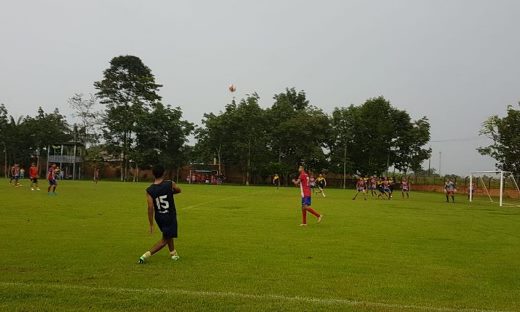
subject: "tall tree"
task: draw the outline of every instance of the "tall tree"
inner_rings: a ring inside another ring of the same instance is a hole
[[[159,103],[154,105],[151,111],[140,118],[136,125],[136,145],[131,154],[133,160],[137,163],[140,168],[146,168],[152,165],[160,162],[169,170],[175,169],[178,174],[180,168],[188,161],[185,146],[188,137],[192,132],[194,128],[193,124],[182,119],[182,112],[180,108],[173,108]]]
[[[99,91],[96,94],[102,104],[106,104],[106,109],[104,119],[104,124],[103,135],[109,146],[112,147],[110,152],[121,159],[121,180],[125,181],[128,175],[128,155],[135,136],[135,128],[138,120],[149,111],[152,105],[160,102],[161,98],[158,94],[158,91],[161,86],[155,82],[155,78],[150,69],[136,56],[127,55],[113,58],[110,63],[110,67],[104,71],[102,80],[94,83],[95,88]]]
[[[281,173],[285,178],[285,183],[289,180],[288,175],[299,164],[304,163],[313,170],[317,170],[322,169],[327,166],[326,161],[325,149],[330,136],[330,122],[328,116],[321,110],[309,104],[304,91],[296,92],[294,88],[290,88],[281,93],[274,96],[275,101],[271,108],[267,111],[268,121],[272,127],[270,131],[270,142],[268,146],[273,156],[271,167],[280,169]]]
[[[341,162],[344,168],[350,167],[351,173],[372,174],[381,174],[391,166],[405,172],[410,168],[414,170],[420,169],[421,163],[428,158],[431,151],[423,147],[430,140],[429,123],[425,117],[413,122],[408,113],[394,108],[383,96],[366,100],[361,106],[350,106],[346,108],[337,108],[333,113],[332,121],[335,139],[331,147],[331,166],[337,173]]]
[[[95,95],[91,94],[86,98],[82,93],[76,93],[67,101],[74,112],[74,116],[78,118],[79,122],[77,126],[77,130],[75,134],[75,139],[86,145],[87,147],[98,142],[99,140],[99,133],[96,131],[99,125],[101,113],[96,110],[97,106],[97,100]]]
[[[507,114],[504,118],[497,115],[490,116],[483,124],[480,134],[487,137],[492,140],[492,144],[477,149],[483,155],[487,155],[495,159],[497,169],[513,172],[516,176],[520,174],[520,133],[519,129],[520,123],[520,109],[516,109],[512,106],[507,106]]]
[[[267,143],[266,132],[268,126],[265,117],[265,111],[259,106],[258,102],[259,98],[257,94],[253,93],[240,101],[238,105],[233,99],[232,103],[227,105],[225,110],[218,115],[211,113],[204,116],[203,123],[203,127],[198,128],[196,134],[198,141],[196,149],[199,153],[203,154],[203,158],[208,162],[213,158],[217,158],[219,164],[235,165],[239,167],[243,176],[243,182],[248,185],[251,181],[251,177],[252,173],[259,172],[262,166],[262,161],[265,157],[266,153],[265,148]]]

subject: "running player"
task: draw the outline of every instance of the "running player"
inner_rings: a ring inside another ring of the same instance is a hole
[[[369,188],[371,192],[371,196],[374,197],[377,193],[377,178],[374,176],[372,176],[370,180]]]
[[[391,199],[392,195],[391,194],[390,182],[388,178],[385,177],[382,182],[383,190],[386,195],[387,195],[388,199]]]
[[[445,182],[445,186],[444,186],[446,197],[446,202],[450,203],[449,202],[449,197],[451,196],[452,201],[454,204],[454,195],[456,191],[456,187],[454,182],[450,179],[447,179],[449,180]]]
[[[30,168],[29,169],[29,177],[31,181],[31,191],[34,191],[35,189],[38,191],[40,191],[40,189],[38,185],[38,175],[39,177],[38,169],[35,163],[32,163]]]
[[[311,207],[311,194],[312,194],[310,186],[310,179],[308,175],[305,171],[303,166],[299,166],[299,175],[298,179],[293,179],[293,183],[300,186],[301,195],[302,211],[302,224],[299,226],[307,226],[307,211],[309,212],[317,218],[317,222],[320,223],[322,219],[323,215],[321,215]]]
[[[403,177],[401,182],[402,198],[405,198],[405,194],[406,194],[406,198],[409,198],[409,189],[410,191],[409,181],[407,180]]]
[[[314,176],[314,175],[311,174],[310,179],[310,183],[311,191],[314,191],[312,192],[317,193],[316,184],[316,180]]]
[[[48,169],[47,178],[49,184],[48,189],[48,195],[58,195],[56,194],[57,182],[57,172],[58,170],[56,164],[52,164]]]
[[[151,235],[153,232],[153,223],[154,217],[157,225],[162,233],[162,238],[148,251],[143,254],[139,259],[138,263],[143,264],[147,259],[167,245],[169,250],[170,254],[172,260],[178,260],[179,257],[174,247],[174,238],[177,238],[177,224],[176,209],[173,195],[181,192],[181,190],[172,180],[165,180],[164,175],[165,170],[161,165],[153,166],[152,172],[154,176],[154,181],[152,185],[146,189],[146,193],[148,213],[149,229]]]
[[[355,195],[352,199],[353,200],[355,200],[359,194],[361,192],[362,192],[364,196],[364,200],[367,200],[366,195],[366,183],[364,178],[360,177],[357,181],[356,186],[357,193]]]
[[[317,190],[318,188],[317,192],[322,194],[323,197],[327,197],[326,196],[324,192],[324,188],[326,187],[327,183],[325,178],[321,172],[316,180]]]
[[[389,199],[386,192],[384,182],[385,184],[385,180],[383,177],[379,177],[377,181],[377,190],[379,191],[378,198],[380,198]]]

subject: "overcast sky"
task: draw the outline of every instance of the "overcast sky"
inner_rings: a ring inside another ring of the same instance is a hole
[[[76,92],[94,93],[93,82],[102,78],[102,73],[113,56],[130,54],[138,56],[151,68],[158,82],[164,85],[160,93],[165,104],[181,107],[187,120],[199,123],[204,112],[219,112],[231,98],[226,85],[236,83],[238,98],[255,91],[261,96],[261,105],[265,107],[272,105],[272,96],[288,87],[305,90],[312,104],[331,112],[334,107],[361,103],[368,98],[383,95],[396,107],[407,110],[414,118],[429,117],[432,128],[432,167],[439,167],[439,152],[442,152],[442,172],[464,173],[493,168],[493,161],[478,154],[475,148],[488,142],[478,137],[479,126],[491,113],[504,115],[507,105],[515,105],[520,99],[520,0],[356,0],[328,0],[318,1],[296,0],[143,1],[129,0],[69,0],[0,1],[0,103],[4,103],[12,115],[35,115],[38,105],[51,112],[56,106],[69,117],[71,113],[66,100]]]

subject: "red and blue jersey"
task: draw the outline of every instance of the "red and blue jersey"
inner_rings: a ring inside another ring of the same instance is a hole
[[[300,174],[299,178],[300,182],[300,187],[302,199],[304,197],[311,197],[311,193],[310,180],[308,174],[304,171],[303,170]]]

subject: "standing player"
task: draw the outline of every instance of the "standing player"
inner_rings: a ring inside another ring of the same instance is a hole
[[[95,168],[94,171],[93,179],[94,183],[96,183],[97,184],[99,180],[99,168]]]
[[[300,186],[301,195],[302,199],[301,201],[302,205],[302,224],[299,226],[307,226],[307,211],[313,215],[318,218],[317,222],[320,223],[323,216],[321,215],[311,207],[311,194],[312,194],[310,186],[310,179],[308,175],[305,171],[303,166],[299,166],[299,179],[293,179],[293,183]]]
[[[445,182],[445,186],[444,186],[446,197],[446,202],[450,203],[449,202],[449,197],[451,196],[452,201],[454,204],[454,195],[456,191],[456,187],[454,182],[450,179],[447,179],[449,180]]]
[[[15,163],[12,169],[12,180],[13,178],[15,183],[14,185],[15,187],[19,187],[22,185],[19,183],[20,175],[20,169],[19,164]]]
[[[58,170],[56,164],[52,164],[48,169],[47,178],[49,184],[48,189],[48,195],[58,195],[56,194],[57,182],[57,174]]]
[[[402,181],[401,182],[402,198],[405,198],[405,194],[406,194],[406,198],[409,198],[409,192],[410,188],[409,181],[407,180],[403,177]]]
[[[35,189],[38,191],[40,191],[40,189],[38,185],[38,175],[39,177],[38,169],[35,163],[32,163],[30,168],[29,169],[29,177],[31,181],[31,191],[34,191]]]
[[[275,185],[276,185],[277,189],[279,189],[280,183],[280,178],[278,174],[275,174],[273,177],[272,183]]]
[[[364,200],[367,200],[366,195],[366,183],[364,178],[362,177],[360,177],[357,182],[356,184],[356,188],[357,192],[353,198],[351,199],[354,200],[355,200],[359,194],[361,192],[362,192],[364,196]]]
[[[164,169],[161,165],[153,166],[152,172],[154,176],[154,181],[152,185],[146,189],[146,194],[148,209],[148,217],[150,233],[153,234],[153,224],[154,216],[158,227],[162,233],[162,239],[157,242],[151,249],[143,254],[139,259],[138,263],[143,264],[147,259],[167,245],[169,249],[170,255],[172,260],[178,260],[179,257],[174,247],[174,243],[173,239],[177,237],[177,224],[176,209],[173,195],[181,192],[181,190],[173,181],[164,179]]]
[[[321,193],[323,197],[327,197],[326,196],[324,192],[324,188],[326,187],[327,183],[325,178],[321,172],[316,180],[316,182],[318,189],[318,193]]]

